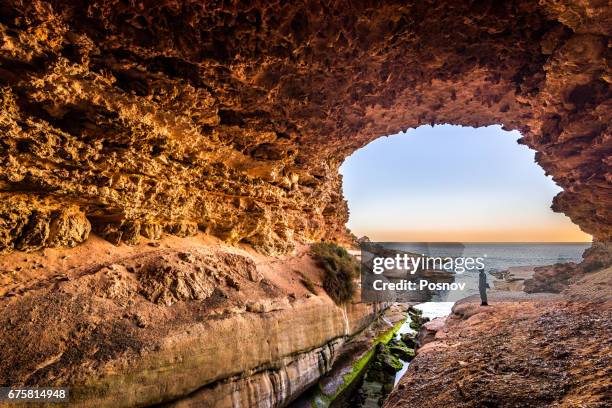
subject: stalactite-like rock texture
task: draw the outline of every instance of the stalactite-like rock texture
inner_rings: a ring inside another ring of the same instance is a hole
[[[478,126],[500,123],[523,134],[522,142],[537,150],[537,161],[564,190],[552,204],[598,240],[610,240],[612,215],[610,111],[610,38],[612,11],[605,0],[486,1],[293,1],[79,1],[1,0],[0,9],[0,251],[31,250],[52,246],[73,246],[87,238],[90,229],[112,242],[136,243],[140,236],[155,239],[163,234],[190,235],[201,229],[233,243],[246,242],[267,253],[284,252],[299,240],[348,239],[344,225],[349,217],[337,168],[348,154],[378,137],[423,124],[447,123]]]

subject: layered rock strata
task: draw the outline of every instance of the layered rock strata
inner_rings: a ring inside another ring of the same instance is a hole
[[[87,407],[145,406],[162,403],[188,407],[190,399],[209,406],[250,406],[273,407],[285,405],[329,370],[347,341],[377,318],[382,309],[382,305],[354,303],[339,307],[320,288],[320,273],[311,259],[303,255],[287,258],[281,262],[243,251],[219,246],[185,246],[188,241],[175,244],[181,249],[138,247],[135,255],[115,258],[101,264],[80,259],[81,267],[67,269],[62,276],[41,269],[39,280],[2,294],[0,298],[0,386],[56,386],[71,387],[71,405]],[[308,275],[319,295],[314,295],[299,283],[299,278]],[[49,259],[58,255],[47,249]]]
[[[356,363],[368,353],[370,357],[379,338],[390,337],[400,326],[405,319],[405,307],[393,306],[377,315],[381,316],[365,326],[359,325],[357,331],[349,330],[349,336],[340,337],[319,348],[285,358],[273,364],[272,368],[252,375],[232,378],[201,389],[175,402],[164,406],[182,408],[189,407],[272,407],[285,406],[289,403],[291,408],[326,407],[357,378],[359,371],[350,363]]]
[[[346,402],[343,398],[356,388],[365,374],[372,360],[376,356],[378,348],[382,345],[388,343],[406,321],[408,305],[395,303],[390,305],[385,311],[381,318],[372,324],[368,328],[352,338],[350,342],[338,356],[331,369],[322,375],[314,385],[290,406],[290,408],[326,408],[332,406],[345,406]]]
[[[431,1],[397,2],[290,2],[263,1],[215,4],[188,0],[163,2],[40,0],[27,1],[7,0],[0,5],[0,211],[0,251],[28,250],[82,242],[90,229],[114,243],[136,243],[142,236],[157,240],[162,234],[193,235],[199,228],[231,243],[248,242],[262,251],[281,253],[303,240],[346,239],[347,206],[343,198],[338,167],[347,155],[378,137],[425,124],[450,123],[471,126],[497,124],[523,132],[521,142],[538,151],[536,160],[564,190],[554,199],[553,209],[563,212],[600,242],[611,239],[610,157],[610,82],[609,43],[612,12],[606,3],[592,0],[483,2]]]
[[[287,258],[272,260],[218,246],[193,248],[188,238],[203,232],[233,244],[246,243],[265,253],[285,253],[302,241],[351,239],[344,226],[349,216],[337,170],[345,157],[378,137],[425,124],[448,123],[475,126],[500,124],[523,133],[521,142],[536,150],[536,160],[564,190],[552,203],[599,242],[610,242],[612,228],[609,46],[612,12],[604,1],[570,0],[360,2],[274,1],[235,2],[93,0],[3,0],[0,7],[0,225],[0,281],[0,385],[71,385],[75,405],[114,406],[188,402],[188,394],[224,405],[232,398],[264,405],[283,405],[326,369],[338,346],[375,317],[377,308],[354,303],[343,311],[322,293],[316,296],[295,285],[300,276],[291,269],[300,262]],[[526,310],[530,325],[518,326],[509,320],[517,308],[478,328],[464,350],[486,371],[482,356],[503,349],[509,332],[521,336],[493,372],[514,380],[537,364],[554,363],[567,378],[545,369],[546,382],[503,389],[498,394],[554,401],[590,404],[600,402],[600,379],[610,375],[588,361],[608,363],[598,337],[610,329],[588,304],[572,302]],[[467,404],[480,398],[481,387],[462,387],[462,380],[478,385],[478,377],[445,352],[415,361],[427,373],[438,365],[457,375],[457,394],[443,382],[416,381],[423,390],[450,390],[439,397]],[[558,345],[560,340],[576,354],[588,356],[580,366],[551,346],[545,355],[525,353],[540,349],[540,342]],[[114,244],[134,244],[133,250],[106,247],[90,231]],[[160,240],[179,244],[157,249],[138,242]],[[574,328],[593,334],[585,344]],[[592,289],[606,285],[605,276],[590,283]],[[540,328],[555,330],[554,338]],[[41,251],[24,257],[21,251]]]

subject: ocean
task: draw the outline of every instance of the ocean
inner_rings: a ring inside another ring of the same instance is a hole
[[[441,256],[483,258],[488,280],[492,288],[495,278],[488,272],[503,271],[511,267],[526,266],[537,266],[548,265],[561,262],[580,262],[584,251],[590,247],[590,243],[395,243],[388,246],[402,251],[433,256]],[[478,271],[466,271],[465,273],[456,275],[455,282],[466,282],[466,289],[462,291],[453,291],[442,294],[438,301],[454,302],[464,297],[478,293]]]

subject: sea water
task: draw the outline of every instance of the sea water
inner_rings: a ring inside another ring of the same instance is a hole
[[[513,243],[464,243],[460,247],[456,244],[399,244],[391,246],[397,249],[416,254],[422,254],[432,256],[443,256],[486,257],[485,268],[486,272],[503,271],[511,267],[548,265],[560,262],[579,262],[582,258],[583,251],[590,247],[590,243],[551,244]],[[444,301],[440,301],[421,303],[414,307],[422,311],[422,316],[432,319],[449,315],[455,302],[464,297],[478,293],[478,271],[469,271],[456,276],[455,282],[466,282],[467,290],[459,292],[450,291]],[[333,403],[331,407],[352,408],[360,408],[379,407],[382,384],[362,380],[361,385],[350,394],[355,395],[360,391],[369,396],[365,401],[359,401],[356,405],[349,395]],[[395,374],[394,387],[398,383],[407,370],[410,363],[403,361],[403,368]],[[398,335],[405,333],[414,333],[413,329],[409,327],[409,318],[398,331]],[[488,281],[492,282],[493,276],[487,274]]]
[[[591,243],[458,243],[400,243],[392,245],[396,249],[416,254],[434,256],[470,257],[474,258],[483,257],[488,281],[491,282],[495,279],[488,273],[498,271],[504,271],[511,267],[528,266],[538,266],[569,262],[580,262],[584,251],[590,247]],[[478,271],[474,270],[455,275],[455,282],[466,282],[465,290],[459,291],[450,291],[442,296],[439,300],[454,302],[462,298],[478,293]]]

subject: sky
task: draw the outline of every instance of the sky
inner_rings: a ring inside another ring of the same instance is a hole
[[[346,159],[339,171],[344,176],[343,187],[350,211],[348,226],[358,237],[365,235],[374,241],[435,242],[581,242],[591,241],[591,236],[584,233],[563,214],[555,213],[550,209],[553,197],[561,190],[534,160],[535,151],[515,142],[521,135],[516,131],[503,131],[499,125],[477,128],[446,125],[424,126],[391,136],[378,138]]]

